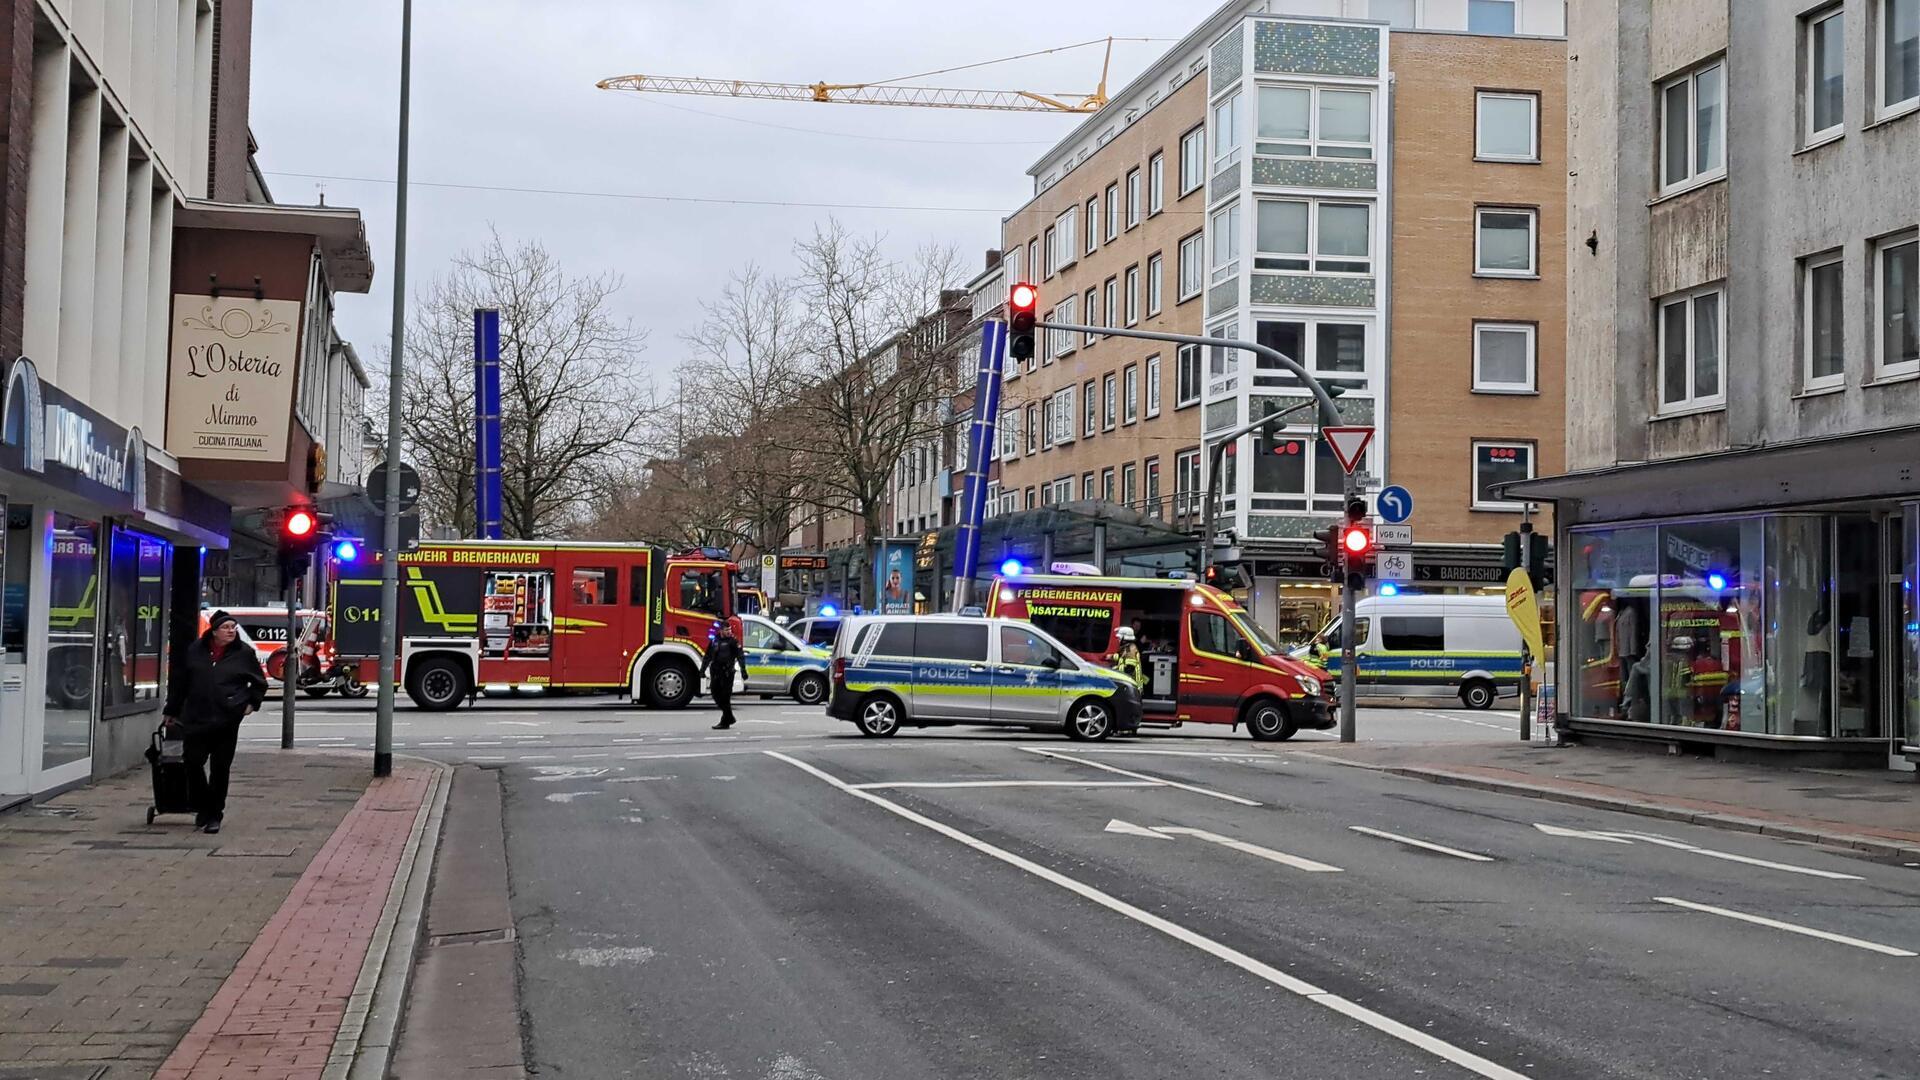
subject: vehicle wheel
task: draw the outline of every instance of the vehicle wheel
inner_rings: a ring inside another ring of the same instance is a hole
[[[828,687],[826,677],[814,672],[806,672],[796,677],[792,687],[792,696],[800,704],[810,706],[819,704],[825,701],[828,694]]]
[[[682,660],[670,659],[659,662],[649,669],[646,678],[646,698],[650,708],[677,709],[686,707],[694,696],[697,685],[697,676],[691,665]]]
[[[303,691],[308,697],[319,698],[326,697],[331,691],[331,687],[324,686],[303,687]]]
[[[1495,687],[1491,682],[1479,679],[1469,681],[1462,686],[1459,696],[1464,706],[1469,709],[1478,710],[1491,709],[1496,697]]]
[[[1271,699],[1261,699],[1248,710],[1245,721],[1250,736],[1257,741],[1283,741],[1292,737],[1296,730],[1286,710],[1277,702]]]
[[[270,654],[263,665],[265,672],[269,678],[276,680],[284,680],[286,661],[286,649],[282,648]]]
[[[409,697],[418,707],[430,711],[446,711],[456,708],[471,692],[471,680],[465,666],[458,661],[448,657],[429,658],[414,667],[408,672],[407,687]]]
[[[1098,741],[1107,739],[1113,732],[1113,713],[1105,703],[1091,698],[1075,704],[1070,714],[1066,729],[1068,736],[1075,741]]]
[[[53,679],[49,695],[56,706],[63,709],[79,709],[88,707],[91,703],[93,680],[93,670],[90,660],[80,660],[69,655]]]
[[[867,698],[862,704],[857,723],[862,734],[871,737],[886,737],[894,735],[901,725],[901,707],[897,700],[886,694],[876,694]]]
[[[370,687],[359,679],[357,674],[349,673],[346,678],[346,684],[340,691],[343,697],[358,699],[366,697],[369,692]]]

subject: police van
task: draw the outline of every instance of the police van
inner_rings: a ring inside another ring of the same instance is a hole
[[[1458,698],[1469,709],[1489,709],[1500,696],[1518,695],[1522,673],[1520,636],[1500,596],[1402,596],[1362,598],[1356,602],[1355,643],[1357,660],[1355,682],[1357,698]],[[1338,615],[1297,654],[1325,667],[1333,681],[1340,679],[1342,624]]]
[[[742,625],[741,641],[745,655],[747,674],[744,691],[768,696],[787,695],[804,705],[817,705],[827,700],[830,653],[825,649],[807,645],[784,628],[759,615],[739,615]]]
[[[1025,622],[1011,619],[941,615],[856,617],[848,619],[836,641],[831,667],[833,686],[828,715],[855,724],[865,736],[892,736],[902,725],[925,726],[961,724],[999,725],[1062,730],[1074,740],[1091,741],[1136,731],[1141,719],[1141,697],[1130,677],[1085,660],[1056,639]]]

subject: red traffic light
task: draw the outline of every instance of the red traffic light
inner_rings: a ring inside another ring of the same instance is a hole
[[[1348,526],[1342,530],[1340,538],[1341,547],[1350,556],[1359,556],[1367,554],[1373,546],[1373,539],[1369,530],[1360,526]]]
[[[291,537],[304,538],[313,534],[317,526],[317,519],[312,512],[305,510],[293,510],[288,512],[283,524],[283,531]]]
[[[1037,306],[1038,298],[1038,289],[1033,285],[1025,282],[1016,284],[1010,289],[1009,300],[1009,306],[1015,313],[1030,312]]]

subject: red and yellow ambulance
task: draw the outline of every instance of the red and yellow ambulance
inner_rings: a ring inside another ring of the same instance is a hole
[[[399,677],[410,698],[422,709],[447,710],[489,688],[616,692],[661,708],[683,708],[697,692],[699,665],[718,622],[732,619],[736,566],[724,553],[710,549],[672,554],[641,544],[510,541],[428,542],[400,557]],[[334,645],[340,656],[359,658],[363,681],[377,674],[380,625],[380,568],[377,556],[341,575],[332,593]]]
[[[1323,670],[1290,657],[1256,624],[1230,594],[1188,578],[1157,579],[1056,573],[1003,575],[994,581],[987,614],[1027,620],[1095,663],[1108,663],[1118,648],[1117,630],[1131,626],[1143,656],[1143,726],[1178,726],[1184,723],[1243,725],[1255,740],[1285,740],[1301,729],[1327,729],[1336,723]]]

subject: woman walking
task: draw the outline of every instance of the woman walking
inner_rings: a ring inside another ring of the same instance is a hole
[[[225,610],[213,612],[206,632],[189,647],[185,661],[175,674],[163,714],[165,725],[183,737],[190,798],[196,811],[196,826],[208,834],[218,833],[222,825],[230,771],[242,719],[256,710],[264,699],[267,681],[255,651],[250,645],[238,641],[238,623]]]

